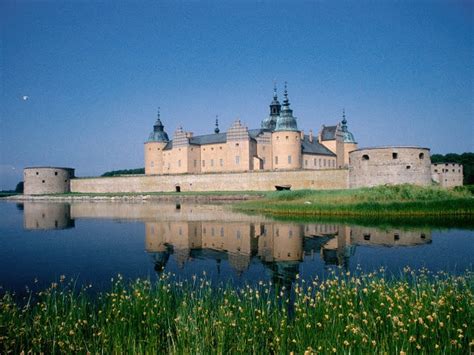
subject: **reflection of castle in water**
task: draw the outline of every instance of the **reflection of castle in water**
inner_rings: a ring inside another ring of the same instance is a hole
[[[354,252],[356,246],[380,246],[384,247],[399,246],[416,246],[431,242],[431,230],[404,230],[398,229],[384,230],[374,227],[348,226],[344,225],[309,223],[305,224],[278,222],[261,216],[249,216],[233,212],[222,206],[208,205],[183,204],[178,207],[174,204],[82,202],[70,204],[66,203],[24,202],[24,229],[61,229],[74,227],[74,219],[80,218],[136,220],[145,222],[145,249],[152,257],[157,271],[163,270],[172,254],[178,265],[182,267],[189,261],[196,258],[216,260],[218,270],[222,261],[226,260],[238,274],[244,272],[256,258],[271,274],[274,281],[286,284],[292,280],[299,271],[299,263],[305,258],[321,258],[326,264],[347,265],[350,257]]]
[[[279,269],[296,269],[298,273],[298,264],[305,257],[314,257],[319,254],[326,264],[345,265],[357,245],[391,246],[414,246],[431,242],[431,232],[427,230],[417,231],[392,230],[388,231],[370,227],[353,227],[331,224],[303,224],[282,223],[270,221],[258,222],[174,221],[170,222],[146,222],[146,234],[145,247],[148,252],[153,254],[161,268],[165,266],[162,260],[168,260],[170,253],[174,253],[178,265],[182,266],[205,251],[209,251],[205,255],[220,260],[226,259],[239,274],[249,267],[253,256],[259,257],[260,261],[271,269],[280,273]]]
[[[70,205],[66,203],[55,203],[33,202],[25,202],[23,206],[24,216],[24,228],[27,230],[40,230],[63,229],[72,228],[75,226],[74,221],[71,217]]]

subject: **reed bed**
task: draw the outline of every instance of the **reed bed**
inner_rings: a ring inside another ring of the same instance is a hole
[[[395,279],[386,279],[382,269],[373,273],[352,275],[343,271],[333,272],[327,279],[297,280],[291,290],[262,282],[256,285],[236,289],[229,286],[213,286],[205,276],[179,282],[171,274],[162,274],[157,281],[141,280],[126,282],[120,276],[112,282],[111,291],[93,297],[87,288],[76,292],[73,285],[62,278],[47,289],[19,301],[9,292],[4,292],[0,302],[0,352],[5,353],[156,353],[277,353],[281,354],[344,353],[381,353],[400,354],[417,352],[434,354],[449,353],[467,354],[473,346],[473,273],[467,270],[461,277],[443,273],[431,274],[427,270],[413,271],[405,268],[403,275]]]
[[[236,205],[235,209],[245,212],[278,215],[305,216],[337,216],[360,217],[380,216],[409,217],[427,217],[448,216],[456,218],[472,219],[474,212],[474,196],[466,189],[449,190],[438,187],[422,187],[410,185],[398,185],[394,186],[384,186],[347,190],[335,190],[323,191],[307,190],[285,191],[268,193],[263,200],[247,202]]]

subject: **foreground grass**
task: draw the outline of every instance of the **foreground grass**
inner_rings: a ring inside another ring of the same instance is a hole
[[[113,283],[111,291],[93,298],[85,291],[73,292],[70,285],[60,282],[22,302],[7,292],[0,300],[0,352],[5,353],[31,352],[36,353],[87,352],[99,353],[154,353],[158,352],[183,353],[304,353],[384,353],[399,354],[404,352],[443,353],[468,353],[473,344],[473,274],[468,270],[462,277],[443,274],[429,275],[425,270],[415,274],[407,269],[403,277],[386,281],[381,273],[354,275],[333,273],[327,280],[299,281],[291,291],[269,284],[261,283],[255,287],[248,286],[237,290],[230,287],[213,287],[203,278],[187,282],[172,281],[169,275],[162,275],[156,283],[139,280],[127,284],[120,278]]]
[[[410,185],[398,185],[396,186],[382,186],[370,188],[322,191],[308,190],[284,191],[268,193],[263,200],[247,202],[240,204],[234,207],[238,210],[252,213],[257,212],[266,214],[300,216],[389,216],[412,217],[435,216],[448,216],[466,218],[472,218],[474,214],[474,197],[467,189],[449,190],[436,187],[422,187]]]

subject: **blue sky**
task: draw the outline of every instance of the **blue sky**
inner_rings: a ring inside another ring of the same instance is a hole
[[[350,129],[361,147],[380,145],[415,145],[431,147],[433,153],[474,151],[474,110],[473,61],[474,5],[468,1],[412,1],[286,2],[280,1],[186,2],[164,1],[143,2],[81,1],[6,1],[0,2],[1,43],[0,142],[0,189],[13,188],[22,177],[22,167],[44,165],[75,167],[77,176],[98,175],[108,170],[143,167],[143,144],[155,122],[157,106],[161,106],[162,120],[170,137],[179,125],[197,134],[211,133],[217,113],[224,131],[238,117],[251,128],[256,128],[267,114],[272,94],[273,79],[277,81],[281,97],[284,81],[288,81],[289,98],[300,128],[306,131],[337,123],[345,107]]]

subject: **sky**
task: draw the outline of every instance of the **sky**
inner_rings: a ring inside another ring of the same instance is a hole
[[[461,153],[474,150],[474,3],[469,1],[249,1],[138,1],[0,1],[0,189],[13,189],[22,178],[22,168],[29,166],[62,166],[76,168],[76,176],[95,176],[110,170],[143,167],[143,144],[152,130],[158,106],[166,130],[170,136],[180,126],[196,135],[213,132],[216,114],[223,132],[239,117],[249,128],[258,128],[268,112],[275,80],[282,99],[284,81],[288,82],[289,99],[300,129],[317,132],[322,125],[333,125],[340,121],[344,107],[350,129],[361,147],[388,145],[413,145],[431,148],[432,153]]]

